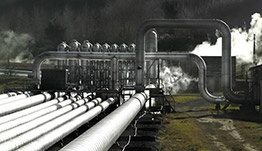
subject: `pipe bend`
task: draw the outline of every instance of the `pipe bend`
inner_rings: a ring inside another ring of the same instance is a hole
[[[210,94],[208,90],[207,89],[207,83],[206,79],[207,75],[207,69],[206,64],[202,57],[199,56],[195,54],[189,53],[189,55],[192,61],[197,65],[199,72],[199,80],[198,85],[201,96],[207,101],[214,104],[226,103],[227,101],[224,95],[217,96]]]

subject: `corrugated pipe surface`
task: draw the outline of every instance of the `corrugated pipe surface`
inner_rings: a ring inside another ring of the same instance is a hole
[[[107,150],[112,146],[122,133],[132,121],[144,105],[147,99],[146,93],[142,92],[136,94],[129,99],[129,100],[114,111],[103,119],[88,130],[73,141],[60,150],[62,151],[105,151]]]
[[[51,99],[52,97],[53,96],[49,93],[42,93],[44,94],[40,94],[32,96],[28,98],[22,99],[8,103],[4,104],[0,106],[1,110],[0,111],[0,116],[3,115],[13,112],[18,111],[25,108],[33,106],[37,104],[39,104],[45,101],[47,101]]]
[[[48,121],[48,122],[43,123],[43,125],[39,125],[39,127],[34,128],[29,131],[5,142],[1,144],[0,145],[1,151],[9,151],[17,149],[23,145],[33,140],[42,135],[43,135],[49,131],[50,131],[72,119],[82,114],[87,111],[90,107],[93,107],[101,102],[101,100],[102,99],[98,98],[96,99],[95,99],[85,105],[82,104],[82,102],[84,100],[80,100],[77,102],[81,102],[81,103],[74,103],[71,105],[69,106],[74,106],[79,108],[74,110],[70,112],[64,113],[66,114],[61,114],[61,116]],[[79,107],[78,106],[80,105],[78,104],[81,104],[83,105]]]
[[[63,138],[71,133],[78,128],[84,124],[88,122],[101,113],[108,108],[110,104],[113,104],[115,100],[112,98],[110,98],[105,101],[103,101],[100,105],[77,117],[55,129],[54,129],[48,133],[38,138],[33,140],[33,141],[18,149],[17,151],[35,151],[44,150],[48,148]]]
[[[13,120],[18,118],[29,114],[40,110],[53,105],[58,103],[68,98],[68,96],[63,96],[65,97],[60,97],[46,102],[29,108],[23,110],[10,114],[0,117],[0,124],[5,123],[5,122]]]

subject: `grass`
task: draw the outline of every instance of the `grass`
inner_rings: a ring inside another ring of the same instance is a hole
[[[189,101],[201,99],[201,97],[200,96],[192,95],[178,95],[176,96],[168,96],[167,98],[170,102],[181,103],[185,103]]]
[[[28,88],[28,87],[30,83],[31,79],[26,77],[12,76],[0,76],[0,91],[3,91],[5,89],[24,89]]]
[[[241,112],[238,106],[230,106],[224,111],[222,110],[216,111],[213,105],[207,106],[196,107],[189,111],[187,106],[189,101],[193,101],[201,98],[197,96],[181,96],[168,97],[169,101],[179,103],[181,103],[181,112],[168,114],[162,118],[162,128],[159,133],[158,137],[158,141],[160,144],[160,151],[199,151],[214,150],[218,150],[214,142],[218,141],[224,144],[229,149],[233,151],[238,150],[245,150],[243,144],[249,144],[259,150],[262,149],[262,120],[257,113],[255,115],[251,113]],[[244,142],[241,142],[232,137],[229,133],[231,131],[226,131],[219,129],[222,125],[219,123],[202,123],[197,120],[204,117],[219,119],[233,119],[234,126],[244,140]],[[213,138],[209,136],[215,136],[217,140],[211,139]]]
[[[203,142],[204,137],[203,136],[196,127],[197,127],[195,122],[191,119],[190,119],[188,115],[183,113],[176,113],[174,114],[170,114],[166,116],[163,120],[163,130],[160,131],[159,134],[158,140],[160,144],[160,150],[165,151],[207,151],[208,149],[205,145],[204,140]]]
[[[196,127],[196,123],[192,118],[191,120],[190,115],[189,115],[185,113],[172,113],[162,118],[163,124],[162,123],[163,128],[159,133],[158,141],[160,144],[160,150],[163,151],[207,151],[209,147],[205,146],[204,137],[199,131]],[[174,103],[185,103],[189,101],[200,99],[200,97],[191,95],[186,96],[178,95],[180,96],[175,96],[167,97],[168,100]],[[186,110],[188,109],[185,105],[182,110]]]

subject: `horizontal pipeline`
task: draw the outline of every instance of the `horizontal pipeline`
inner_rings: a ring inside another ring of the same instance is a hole
[[[118,108],[104,118],[99,122],[89,129],[84,133],[77,138],[61,149],[61,151],[78,151],[82,150],[89,151],[104,151],[108,150],[119,137],[132,121],[143,107],[145,103],[147,100],[147,96],[143,91],[142,93],[138,93],[134,95],[126,102]]]
[[[86,104],[87,105],[82,104],[83,100],[80,100],[78,101],[81,106],[76,109],[61,115],[54,119],[46,122],[33,129],[30,130],[25,133],[20,135],[1,144],[0,145],[1,150],[4,151],[10,151],[18,149],[20,147],[25,144],[30,142],[39,137],[56,128],[78,116],[79,116],[100,103],[101,103],[102,100],[99,98],[95,99],[94,99]],[[74,106],[74,104],[78,104],[76,103],[74,103],[70,106]],[[76,108],[79,105],[75,106]]]
[[[58,127],[53,129],[51,131],[27,144],[18,149],[17,151],[34,151],[45,150],[63,138],[71,133],[78,128],[84,124],[85,124],[101,113],[109,107],[109,105],[113,104],[116,101],[112,98],[110,98],[105,101],[103,101],[100,105],[95,107],[87,112],[77,117]]]

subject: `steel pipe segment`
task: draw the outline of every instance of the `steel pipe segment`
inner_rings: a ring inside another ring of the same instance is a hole
[[[51,130],[51,131],[27,144],[16,150],[19,151],[34,151],[45,150],[47,149],[54,144],[77,129],[81,126],[85,124],[101,113],[105,110],[112,104],[116,101],[112,98],[110,98],[105,101],[103,101],[100,105],[95,107],[87,112],[79,116],[60,126],[56,128]]]
[[[35,129],[31,129],[25,133],[22,134],[7,141],[0,144],[0,147],[2,151],[9,151],[17,149],[23,145],[52,130],[56,128],[78,116],[88,111],[88,107],[85,105],[81,105],[83,106],[79,107],[76,109],[61,115],[61,116],[58,117],[48,121],[39,126],[34,128]],[[95,104],[102,101],[101,98],[97,98],[97,99],[92,100],[92,102],[88,102]],[[81,100],[80,105],[82,101],[83,100]]]
[[[8,92],[10,93],[5,93],[0,95],[0,102],[2,98],[3,99],[10,97],[15,96],[18,94],[14,92]]]
[[[141,24],[141,25],[138,29],[137,33],[136,59],[136,65],[135,70],[136,74],[136,91],[141,92],[145,89],[144,85],[144,81],[145,49],[145,34],[149,29],[154,28],[176,28],[193,29],[197,28],[206,29],[217,29],[221,32],[222,40],[222,62],[221,60],[222,66],[222,87],[223,93],[226,99],[233,103],[241,104],[245,104],[249,102],[244,96],[238,95],[232,91],[232,72],[231,49],[231,32],[229,27],[226,23],[221,20],[215,19],[173,19],[167,20],[169,19],[162,20],[158,20],[148,20]]]
[[[7,130],[0,133],[0,142],[3,142],[17,136],[30,130],[38,126],[48,122],[53,119],[67,113],[84,104],[84,99],[80,100],[71,104],[65,106],[55,111],[48,114],[44,115],[29,122],[25,123],[13,128]]]
[[[154,60],[159,59],[168,60],[172,60],[183,61],[188,60],[192,61],[197,65],[199,73],[199,78],[198,85],[199,91],[203,98],[210,103],[216,104],[223,103],[227,102],[226,98],[223,95],[219,96],[211,95],[207,89],[207,79],[206,81],[207,73],[207,69],[206,64],[202,57],[199,56],[195,54],[189,53],[172,53],[158,52],[156,53],[146,53],[146,59]]]
[[[190,53],[165,53],[159,52],[151,53],[153,52],[149,53],[145,53],[145,59],[148,60],[155,60],[159,59],[168,60],[176,60],[183,61],[190,60],[194,62],[197,66],[199,70],[199,80],[198,87],[201,94],[208,102],[216,104],[227,102],[224,96],[215,96],[209,93],[207,89],[207,85],[206,74],[207,70],[206,65],[204,61],[200,56]],[[107,53],[94,53],[96,52],[88,53],[66,53],[50,52],[46,52],[41,55],[40,55],[38,60],[37,58],[34,64],[35,66],[34,70],[36,74],[35,74],[39,79],[40,74],[39,70],[40,68],[41,62],[47,58],[66,58],[64,57],[73,58],[77,58],[77,56],[81,56],[81,58],[91,59],[95,58],[100,59],[124,59],[134,60],[135,58],[135,53],[123,53],[119,52],[117,53],[113,52]],[[115,72],[113,77],[117,77],[117,71],[115,68]],[[113,81],[117,81],[116,79]],[[113,66],[116,67],[116,65]]]
[[[40,94],[36,95],[26,98],[18,100],[8,103],[4,104],[0,106],[1,110],[0,111],[0,116],[3,115],[13,112],[30,107],[41,103],[49,100],[52,99],[53,95],[50,93],[42,93],[44,94]]]
[[[72,102],[71,98],[70,101],[64,101],[64,98],[62,97],[56,99],[58,103],[48,107],[40,109],[37,111],[15,119],[4,123],[2,124],[0,124],[0,132],[2,132],[4,131],[20,125],[31,121],[37,118],[52,112],[57,110],[63,107],[72,103]]]
[[[24,93],[26,94],[20,94],[13,96],[5,98],[0,100],[0,107],[2,105],[16,101],[27,98],[28,97],[30,97],[30,94]]]
[[[29,108],[10,114],[0,117],[0,124],[2,124],[8,121],[11,121],[18,118],[29,114],[37,111],[48,107],[58,103],[67,99],[69,97],[67,96],[62,96],[64,97],[60,97],[46,102]]]
[[[61,151],[78,151],[82,150],[89,151],[105,151],[109,149],[115,142],[136,116],[142,108],[144,105],[147,99],[147,95],[143,92],[134,95],[126,102],[99,122],[92,127],[73,141],[61,149]]]

